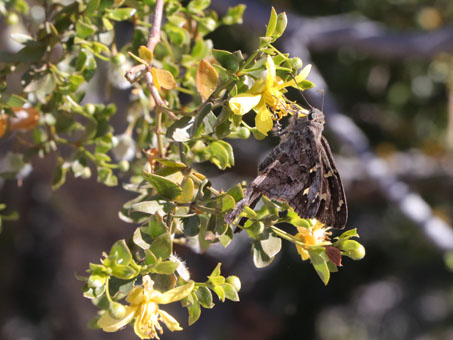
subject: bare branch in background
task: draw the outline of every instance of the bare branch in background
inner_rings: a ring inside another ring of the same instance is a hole
[[[453,29],[442,29],[429,33],[391,33],[380,25],[366,20],[353,20],[344,16],[335,16],[311,19],[290,15],[288,30],[282,38],[283,50],[289,52],[291,56],[301,58],[305,64],[311,62],[310,51],[322,51],[333,50],[343,47],[351,47],[375,57],[388,58],[430,58],[441,52],[453,52]],[[328,125],[330,129],[342,143],[351,149],[365,166],[365,171],[368,176],[377,183],[380,189],[391,202],[411,221],[419,227],[428,238],[439,248],[444,251],[453,251],[453,229],[450,225],[433,214],[431,207],[419,194],[412,192],[408,186],[396,178],[389,169],[387,163],[376,155],[370,148],[368,138],[354,122],[354,121],[342,113],[322,76],[317,69],[313,66],[309,79],[326,92],[324,107]],[[253,29],[260,30],[263,23],[268,17],[268,7],[252,1],[245,1],[248,8],[245,12],[244,21]],[[220,11],[229,6],[237,5],[238,1],[214,1],[214,6]],[[312,91],[311,95],[319,108],[320,106],[320,95]]]

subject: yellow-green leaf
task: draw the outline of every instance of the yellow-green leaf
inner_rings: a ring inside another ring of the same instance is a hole
[[[147,48],[148,47],[142,45],[139,49],[139,57],[147,62],[148,64],[151,63],[151,62],[153,58],[153,52]]]

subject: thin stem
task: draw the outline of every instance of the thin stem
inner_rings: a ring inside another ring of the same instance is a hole
[[[160,157],[164,157],[164,151],[162,137],[161,133],[162,113],[160,107],[156,107],[156,132],[158,148],[159,155]]]
[[[297,239],[292,235],[274,226],[269,227],[273,230],[273,232],[282,238],[283,238],[295,244],[302,245],[300,246],[305,246],[305,243]]]

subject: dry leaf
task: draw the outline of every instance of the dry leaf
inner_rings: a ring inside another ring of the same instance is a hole
[[[6,115],[5,114],[1,114],[3,115],[0,115],[0,138],[3,137],[6,132],[8,125],[8,120]]]
[[[196,79],[197,85],[197,89],[203,100],[206,100],[214,91],[217,87],[219,77],[217,72],[213,66],[207,60],[203,59],[200,63],[197,70],[197,75]]]
[[[151,71],[153,78],[153,82],[157,89],[160,91],[161,87],[167,90],[170,90],[176,88],[177,86],[176,82],[171,72],[167,71],[168,70],[157,69],[153,67]]]
[[[38,123],[40,114],[36,108],[32,107],[28,108],[18,107],[13,107],[12,109],[17,117],[12,117],[10,120],[10,130],[30,130],[36,127]]]

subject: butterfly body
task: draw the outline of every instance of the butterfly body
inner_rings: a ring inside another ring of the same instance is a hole
[[[301,218],[315,218],[326,225],[336,228],[344,228],[347,220],[347,205],[342,183],[338,172],[328,143],[322,134],[324,127],[324,115],[319,109],[313,109],[308,116],[298,118],[294,117],[289,126],[283,131],[281,141],[261,163],[258,168],[258,176],[250,183],[245,192],[243,199],[226,219],[230,224],[246,205],[252,206],[263,195],[274,200],[288,203]]]

